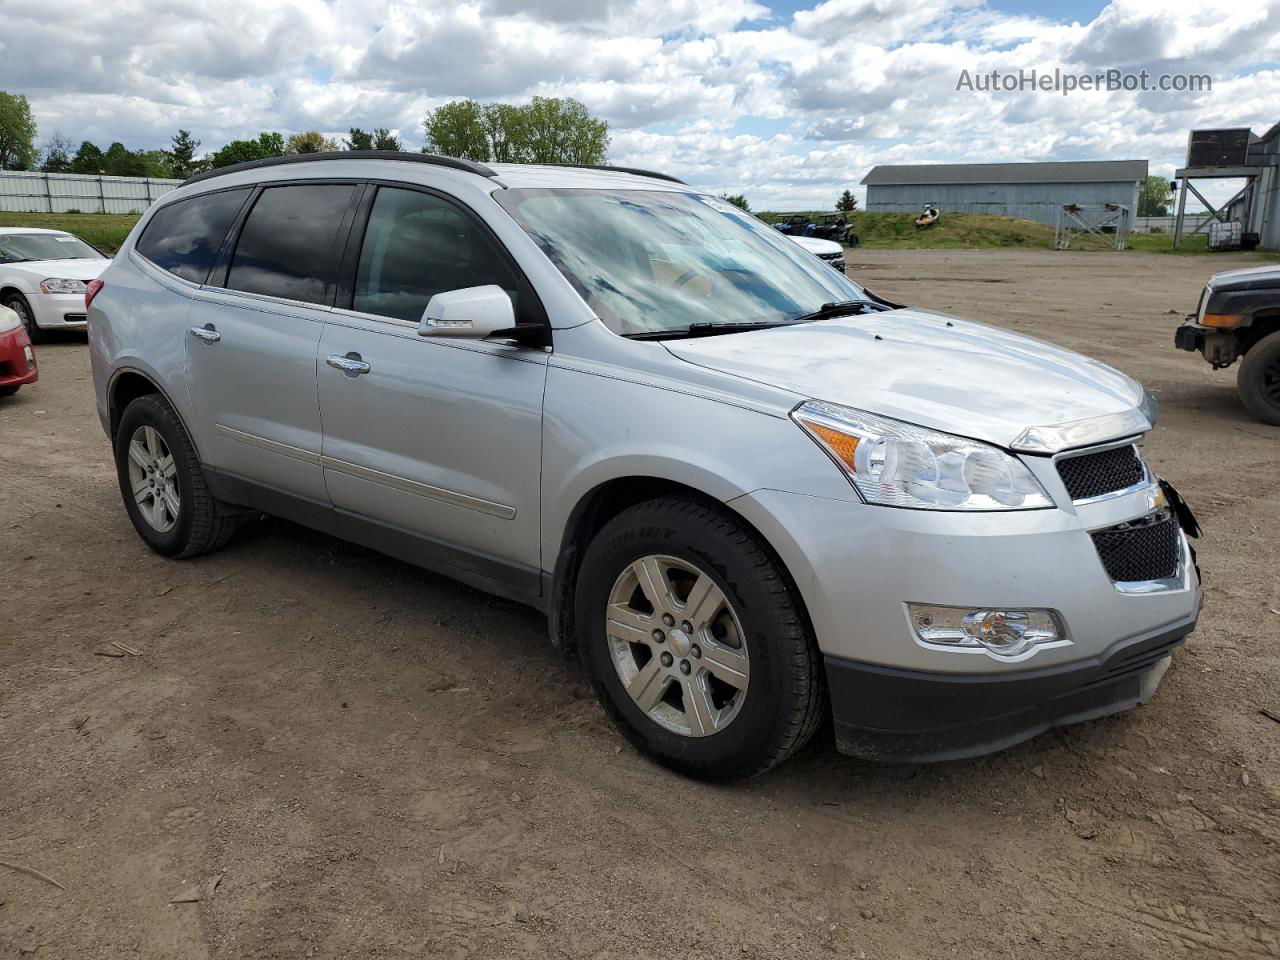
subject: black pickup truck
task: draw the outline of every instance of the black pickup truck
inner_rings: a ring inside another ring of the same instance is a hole
[[[1210,277],[1203,290],[1195,313],[1189,315],[1176,332],[1175,343],[1178,348],[1198,352],[1216,369],[1227,367],[1243,356],[1237,379],[1239,395],[1245,406],[1263,422],[1280,425],[1280,264],[1218,273]]]

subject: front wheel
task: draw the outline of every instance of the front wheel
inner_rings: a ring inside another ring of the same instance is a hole
[[[805,615],[780,564],[742,522],[726,512],[692,500],[666,497],[629,508],[607,523],[585,553],[577,593],[578,641],[600,699],[617,726],[634,744],[664,764],[686,775],[719,782],[762,774],[803,746],[815,731],[823,711],[821,668]]]
[[[1238,391],[1242,401],[1252,414],[1266,423],[1280,425],[1280,330],[1264,337],[1252,346],[1245,355],[1238,373]]]
[[[4,298],[3,305],[11,309],[17,314],[25,329],[29,339],[33,344],[41,341],[41,330],[35,321],[34,311],[24,296],[18,293],[12,293]]]

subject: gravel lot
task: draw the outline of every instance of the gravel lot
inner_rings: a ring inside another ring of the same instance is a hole
[[[1157,699],[1139,711],[1042,737],[991,758],[926,767],[876,767],[840,758],[827,735],[773,775],[729,789],[683,781],[644,761],[612,732],[575,670],[550,650],[537,614],[295,526],[269,521],[211,557],[176,564],[147,552],[128,526],[93,405],[86,346],[74,338],[39,347],[42,381],[0,404],[0,553],[4,566],[0,672],[0,958],[395,957],[1132,958],[1280,956],[1280,721],[1280,657],[1280,430],[1250,420],[1234,395],[1234,377],[1172,347],[1172,331],[1210,270],[1252,262],[1248,258],[995,251],[852,251],[849,271],[883,295],[1018,329],[1093,355],[1138,377],[1160,397],[1163,417],[1144,454],[1187,495],[1200,514],[1207,603],[1200,629],[1177,656]],[[116,640],[141,655],[100,656]],[[38,869],[66,889],[13,869]]]

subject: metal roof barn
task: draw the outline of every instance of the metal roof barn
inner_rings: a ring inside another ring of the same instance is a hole
[[[1148,173],[1147,160],[1079,161],[1028,163],[876,165],[861,182],[867,187],[867,211],[918,212],[928,203],[937,206],[944,215],[949,212],[983,213],[1034,220],[1054,226],[1063,204],[1096,205],[1109,203],[1123,205],[1136,215],[1139,190]]]

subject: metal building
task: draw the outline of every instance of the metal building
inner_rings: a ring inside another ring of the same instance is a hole
[[[1087,206],[1119,204],[1136,213],[1139,191],[1149,169],[1147,160],[971,164],[878,165],[861,181],[867,188],[866,211],[918,212],[927,204],[936,205],[944,215],[948,212],[985,213],[1034,220],[1055,226],[1064,204]]]

